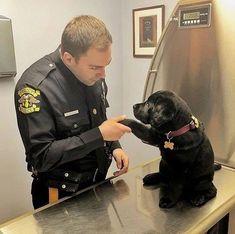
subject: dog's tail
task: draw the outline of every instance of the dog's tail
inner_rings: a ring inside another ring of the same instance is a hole
[[[222,168],[221,164],[215,163],[214,164],[214,171],[220,170]]]

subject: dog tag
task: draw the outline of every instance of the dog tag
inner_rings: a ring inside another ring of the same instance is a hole
[[[174,143],[169,141],[165,141],[164,144],[164,148],[167,149],[173,150],[174,146]]]

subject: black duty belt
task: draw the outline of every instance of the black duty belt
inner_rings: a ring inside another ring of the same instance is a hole
[[[71,192],[75,192],[79,189],[97,182],[97,174],[98,176],[98,173],[100,178],[100,174],[97,169],[89,171],[81,172],[80,173],[73,171],[61,169],[55,169],[51,171],[44,173],[40,173],[36,176],[33,177],[44,180],[46,184],[50,187],[56,188],[62,191]]]

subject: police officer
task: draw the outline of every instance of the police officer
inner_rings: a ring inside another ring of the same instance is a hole
[[[84,187],[105,179],[112,157],[116,160],[118,170],[114,173],[115,177],[128,171],[128,157],[122,149],[118,141],[125,133],[131,132],[130,128],[118,123],[126,117],[120,116],[107,120],[106,109],[109,105],[106,99],[107,91],[105,80],[105,68],[111,61],[111,51],[112,37],[102,21],[92,16],[83,15],[73,19],[68,23],[63,32],[60,47],[54,52],[40,59],[27,69],[17,83],[15,91],[15,103],[19,130],[24,144],[28,169],[34,177],[31,191],[34,208],[40,207],[48,203],[49,199],[48,190],[50,186],[58,188],[60,198],[70,194]]]

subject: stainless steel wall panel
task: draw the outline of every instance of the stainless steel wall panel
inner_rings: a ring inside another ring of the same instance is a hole
[[[209,2],[194,0],[196,1],[179,1],[166,26],[155,52],[149,71],[146,83],[144,98],[145,100],[152,92],[162,89],[167,89],[172,90],[186,100],[194,113],[204,124],[208,135],[211,140],[215,153],[217,161],[230,166],[235,167],[235,129],[234,125],[235,113],[234,107],[235,101],[235,67],[234,63],[235,59],[235,48],[234,44],[235,32],[234,22],[235,3],[230,0],[221,1],[215,0]],[[211,3],[211,23],[209,27],[179,28],[179,11],[185,7],[201,5]],[[150,72],[155,69],[155,73]]]

